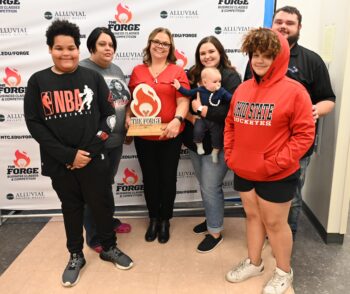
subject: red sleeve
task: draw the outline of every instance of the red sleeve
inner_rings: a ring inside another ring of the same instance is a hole
[[[133,91],[138,84],[139,82],[137,76],[137,70],[136,66],[133,70],[131,75],[130,78],[128,86],[131,96],[132,96]]]
[[[224,148],[225,162],[227,163],[230,157],[234,143],[234,104],[236,93],[236,91],[231,101],[228,114],[227,115],[225,120],[224,135]]]
[[[190,88],[189,82],[187,76],[185,72],[181,67],[179,71],[178,71],[176,79],[180,82],[181,86],[187,89],[191,89]],[[181,92],[176,91],[176,98],[183,97],[189,98],[180,93]]]
[[[315,130],[315,124],[312,115],[312,105],[311,100],[307,92],[304,90],[298,92],[294,101],[294,108],[293,115],[290,122],[290,128],[292,131],[292,135],[286,144],[281,148],[279,152],[269,158],[266,159],[266,167],[268,171],[272,171],[276,169],[276,164],[280,169],[285,169],[295,162],[300,160],[314,142]]]

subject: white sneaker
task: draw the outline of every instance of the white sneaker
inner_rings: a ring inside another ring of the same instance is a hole
[[[226,274],[226,280],[233,283],[240,282],[252,277],[262,274],[264,269],[264,265],[262,261],[259,266],[252,265],[249,258],[247,258],[239,264]]]
[[[276,268],[276,269],[273,276],[266,285],[263,290],[263,294],[282,294],[286,292],[291,285],[293,280],[293,273],[292,268],[290,272],[291,273],[287,273],[278,268]]]

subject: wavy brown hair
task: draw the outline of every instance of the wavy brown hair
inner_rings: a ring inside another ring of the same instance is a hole
[[[169,29],[161,27],[158,27],[151,32],[148,38],[147,45],[143,50],[143,63],[149,66],[150,65],[152,64],[152,58],[150,52],[150,50],[151,42],[158,33],[163,33],[167,34],[170,40],[171,45],[169,49],[169,52],[167,58],[167,62],[170,63],[176,63],[175,50],[174,41],[171,33]]]
[[[190,69],[188,74],[189,80],[192,85],[198,85],[196,84],[200,81],[201,71],[202,71],[204,67],[200,60],[200,49],[202,45],[206,43],[210,43],[214,45],[214,46],[217,50],[220,56],[220,60],[219,63],[218,68],[225,69],[232,69],[236,71],[236,69],[232,66],[230,61],[227,55],[221,42],[214,36],[207,36],[202,39],[198,44],[196,48],[195,55],[195,65]]]
[[[263,28],[259,28],[257,29],[253,29],[248,32],[245,36],[241,47],[241,51],[246,54],[251,58],[252,54],[257,51],[269,57],[275,58],[281,50],[281,45],[277,35],[271,29]]]

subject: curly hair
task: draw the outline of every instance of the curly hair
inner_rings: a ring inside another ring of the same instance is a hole
[[[69,36],[73,38],[74,40],[75,45],[76,45],[78,49],[80,45],[80,31],[79,27],[75,24],[67,21],[68,20],[54,20],[48,28],[46,32],[46,42],[49,47],[52,48],[54,44],[54,38],[59,35]]]
[[[241,51],[251,57],[253,53],[258,51],[261,53],[274,59],[277,56],[281,49],[281,45],[277,35],[272,30],[265,28],[259,28],[257,29],[253,29],[248,32],[245,36],[241,47]]]
[[[207,43],[211,43],[215,47],[218,52],[220,56],[220,60],[219,63],[218,68],[228,69],[232,69],[234,70],[236,69],[232,66],[230,61],[227,55],[221,42],[214,36],[207,36],[202,39],[198,44],[196,48],[195,55],[195,65],[190,69],[188,74],[189,80],[191,84],[196,85],[200,80],[201,73],[204,67],[200,60],[200,49],[203,44]]]
[[[169,52],[167,58],[167,62],[175,64],[176,63],[175,50],[174,41],[171,33],[169,29],[161,27],[158,27],[151,32],[148,38],[147,45],[143,50],[143,63],[149,66],[150,65],[152,64],[152,58],[150,52],[150,50],[151,42],[158,33],[165,33],[169,37],[171,45],[169,49]]]

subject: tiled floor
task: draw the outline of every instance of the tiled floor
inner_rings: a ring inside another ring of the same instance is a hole
[[[118,246],[134,259],[135,267],[128,271],[120,271],[110,263],[102,262],[96,253],[88,249],[84,251],[87,262],[78,285],[69,289],[63,288],[60,284],[61,274],[68,260],[68,255],[65,249],[65,237],[63,223],[57,219],[48,223],[2,275],[0,279],[0,293],[33,293],[37,294],[48,293],[99,293],[137,294],[198,293],[256,294],[261,293],[262,286],[271,276],[275,263],[268,245],[263,252],[263,257],[265,264],[265,270],[264,274],[239,284],[232,284],[225,281],[224,276],[228,270],[246,256],[245,229],[243,218],[225,218],[225,225],[224,240],[216,250],[207,254],[200,254],[195,251],[196,247],[204,236],[192,234],[192,227],[203,219],[202,218],[188,217],[176,217],[171,222],[171,240],[166,244],[160,244],[156,241],[148,243],[143,240],[147,224],[147,219],[127,219],[133,228],[131,234],[119,234],[118,239]],[[287,294],[293,293],[291,288]]]

